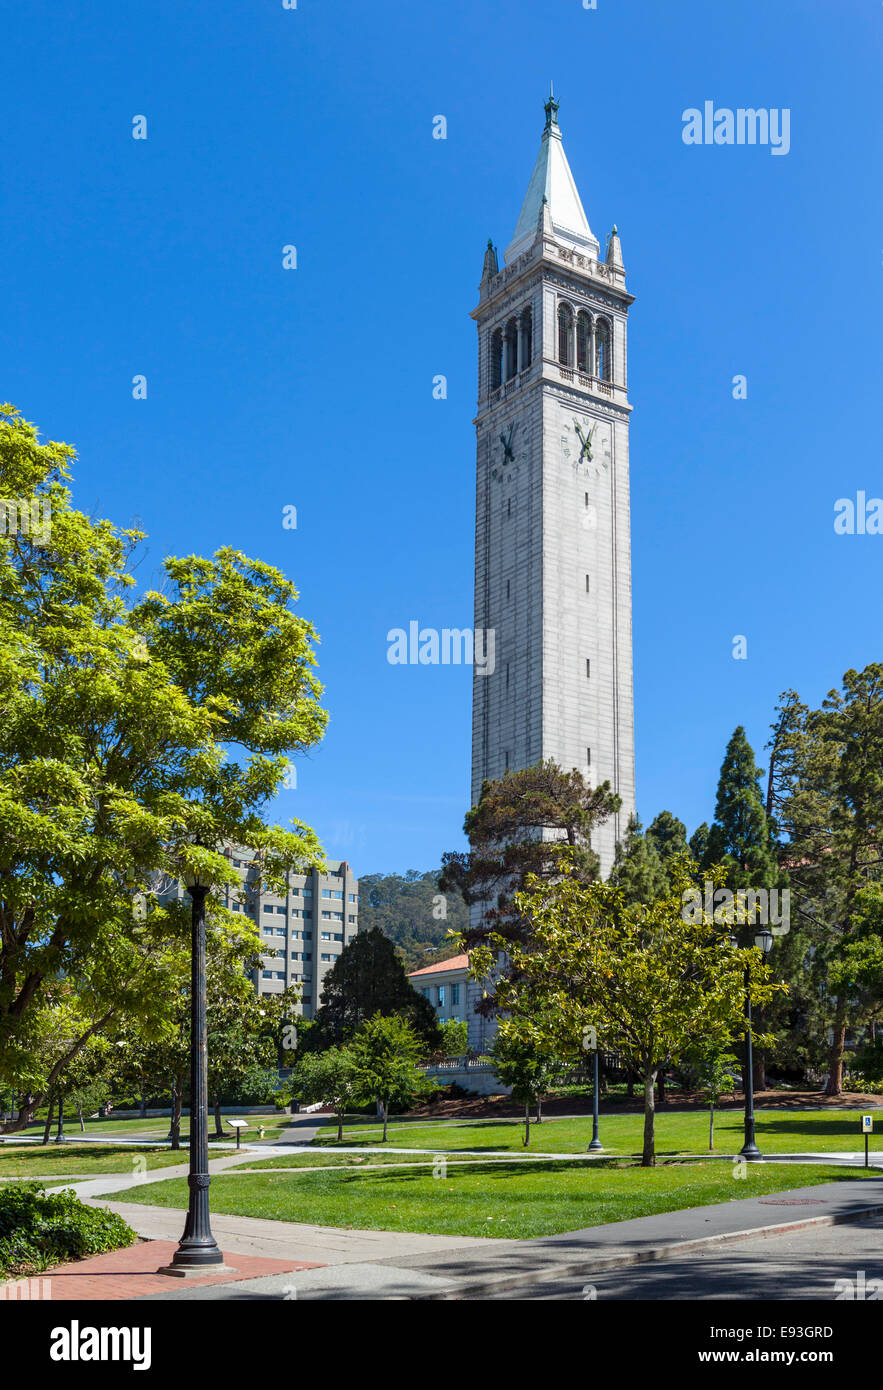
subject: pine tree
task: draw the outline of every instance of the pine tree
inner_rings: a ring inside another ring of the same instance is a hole
[[[730,739],[720,771],[715,812],[715,822],[709,834],[707,853],[711,853],[728,867],[728,887],[735,889],[751,886],[773,887],[779,882],[779,871],[759,780],[761,776],[743,726],[738,726]]]
[[[361,932],[345,947],[325,978],[320,1005],[310,1037],[310,1046],[324,1047],[349,1042],[363,1022],[379,1014],[387,1016],[398,1015],[410,1024],[430,1051],[441,1045],[441,1035],[435,1012],[428,1000],[412,987],[392,941],[377,928]]]
[[[609,879],[610,883],[622,889],[627,902],[649,904],[664,896],[668,890],[668,881],[662,859],[649,833],[645,834],[639,818],[635,814],[629,818],[624,840],[617,843],[614,863]]]

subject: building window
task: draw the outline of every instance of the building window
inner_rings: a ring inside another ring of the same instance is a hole
[[[503,336],[501,328],[496,328],[490,337],[490,389],[495,390],[501,386],[502,379]]]
[[[590,578],[589,574],[585,574],[585,592],[588,593],[590,592]]]
[[[522,371],[531,365],[532,357],[532,312],[529,305],[523,311],[521,317],[522,347]]]
[[[598,319],[596,323],[596,338],[595,349],[596,365],[595,376],[602,380],[611,380],[610,347],[610,327],[608,321],[604,319]]]
[[[587,765],[591,765],[592,760],[591,755],[591,748],[587,746],[586,753],[586,761]]]
[[[572,366],[572,338],[573,316],[569,304],[560,304],[558,310],[558,357],[560,364],[568,367]]]
[[[265,913],[272,914],[274,909],[272,905],[268,904],[264,904],[262,910]]]
[[[586,677],[590,679],[590,659],[586,658]]]
[[[326,899],[330,899],[332,895],[330,889],[322,889],[321,894],[322,898]]]
[[[343,934],[336,934],[336,932],[333,936],[333,940],[337,942],[343,942]]]
[[[577,370],[586,375],[589,370],[591,346],[591,322],[589,314],[584,311],[580,311],[577,316]]]
[[[262,978],[267,979],[273,979],[273,972],[268,970],[264,970],[260,973],[262,973]]]
[[[354,924],[356,921],[356,915],[349,915],[347,920],[349,924]]]
[[[330,920],[332,915],[330,911],[321,911],[321,918],[324,920]]]
[[[286,915],[286,907],[283,905],[277,905],[275,909],[276,913],[280,915]]]
[[[511,497],[507,501],[507,518],[511,518]]]
[[[444,985],[440,985],[437,990],[438,996],[438,1007],[442,1009],[445,1005],[446,999],[446,988]]]
[[[504,762],[505,769],[509,770],[510,760],[510,754],[509,750],[505,750],[504,754],[505,764]]]
[[[348,893],[348,901],[351,903],[357,903],[357,895],[353,893]]]
[[[333,955],[329,954],[320,954],[320,960],[323,962],[330,962],[334,959]]]
[[[451,1003],[452,1007],[458,1006],[460,1001],[460,984],[451,984]]]
[[[518,329],[516,318],[511,318],[506,325],[504,343],[503,366],[503,377],[505,381],[512,379],[517,373]]]

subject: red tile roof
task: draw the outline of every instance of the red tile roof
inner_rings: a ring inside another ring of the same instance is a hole
[[[412,979],[419,976],[451,970],[464,969],[468,967],[468,955],[463,953],[409,973],[408,978]]]

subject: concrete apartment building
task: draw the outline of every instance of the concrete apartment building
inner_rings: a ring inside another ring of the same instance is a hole
[[[286,987],[298,985],[302,993],[297,1012],[310,1020],[318,1009],[324,979],[343,949],[358,932],[358,881],[346,861],[329,861],[326,873],[312,867],[303,873],[289,873],[285,895],[257,891],[258,876],[249,850],[232,850],[231,863],[239,872],[244,888],[238,893],[232,886],[224,889],[225,904],[231,912],[247,914],[259,927],[263,950],[260,968],[250,974],[258,994],[281,993]],[[183,897],[186,891],[178,884],[174,896]]]

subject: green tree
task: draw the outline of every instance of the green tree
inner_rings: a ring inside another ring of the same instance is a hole
[[[727,886],[732,889],[754,886],[773,887],[780,882],[780,873],[759,779],[761,775],[744,729],[739,725],[730,739],[720,771],[715,812],[715,822],[709,837],[710,850],[727,868]]]
[[[667,810],[663,810],[654,819],[647,829],[647,838],[654,846],[665,866],[672,860],[689,853],[685,824]]]
[[[692,892],[696,865],[687,859],[673,875],[674,888],[669,896],[648,905],[627,903],[621,889],[605,883],[582,884],[572,878],[546,885],[533,878],[518,898],[517,908],[530,919],[530,946],[512,945],[513,971],[499,985],[500,1006],[521,1019],[524,1036],[550,1053],[577,1058],[584,1029],[594,1027],[599,1047],[622,1052],[643,1078],[645,1109],[643,1165],[655,1164],[655,1081],[660,1068],[676,1063],[699,1036],[723,1045],[742,1025],[745,969],[750,961],[752,1003],[764,1003],[777,988],[757,948],[740,949],[705,912],[685,912],[686,893]],[[500,941],[492,938],[487,946],[477,948],[474,972],[486,970]]]
[[[738,1059],[724,1040],[704,1041],[690,1049],[686,1055],[694,1065],[697,1088],[705,1092],[709,1103],[709,1150],[714,1151],[714,1125],[715,1109],[722,1097],[733,1090],[733,1068],[738,1066]]]
[[[639,818],[633,814],[629,819],[624,840],[616,845],[614,864],[609,877],[609,882],[621,889],[627,901],[649,903],[665,895],[668,885],[664,864],[654,841],[644,831]]]
[[[360,932],[344,948],[325,978],[314,1030],[310,1036],[310,1046],[331,1046],[349,1041],[364,1021],[379,1013],[386,1015],[399,1015],[411,1024],[427,1051],[436,1051],[442,1042],[437,1017],[429,1001],[412,987],[392,942],[378,928]]]
[[[528,1147],[530,1140],[530,1107],[535,1104],[537,1111],[537,1121],[541,1119],[541,1100],[562,1070],[562,1060],[538,1043],[535,1027],[523,1031],[521,1018],[510,1017],[502,1021],[491,1050],[495,1073],[502,1083],[511,1087],[513,1098],[523,1104],[525,1132],[523,1144]]]
[[[842,690],[831,690],[818,711],[808,710],[788,691],[779,705],[779,753],[772,797],[779,832],[786,844],[790,880],[809,945],[807,972],[815,1005],[815,1027],[821,1035],[830,1032],[826,1092],[832,1097],[842,1093],[844,1054],[848,1027],[859,1028],[876,1017],[883,995],[883,859],[880,847],[880,809],[883,802],[883,665],[874,662],[861,671],[848,670],[843,677]]]
[[[468,1027],[465,1020],[449,1019],[440,1024],[441,1037],[439,1051],[443,1057],[460,1057],[466,1053],[468,1044]]]
[[[332,1105],[337,1122],[337,1140],[342,1142],[344,1121],[347,1111],[361,1102],[362,1088],[362,1077],[353,1054],[347,1047],[336,1046],[319,1053],[308,1053],[301,1057],[293,1069],[289,1084],[292,1095],[306,1105],[326,1103]]]
[[[17,532],[0,536],[0,1072],[22,1067],[24,1042],[51,982],[63,975],[75,980],[86,1024],[38,1090],[26,1096],[20,1124],[24,1124],[89,1038],[122,1017],[161,1015],[169,945],[169,914],[132,912],[159,873],[178,879],[187,866],[208,869],[215,884],[237,886],[240,879],[221,850],[228,844],[252,844],[265,886],[282,886],[285,871],[323,860],[321,849],[310,828],[295,821],[290,832],[266,824],[260,814],[285,777],[291,755],[315,745],[324,729],[310,623],[291,611],[297,591],[279,571],[228,548],[209,558],[167,558],[164,589],[133,600],[129,560],[142,535],[74,510],[67,482],[74,451],[65,444],[39,442],[36,430],[10,406],[0,407],[0,496],[25,499],[51,518],[48,536]]]
[[[591,845],[591,832],[619,808],[620,801],[606,781],[593,789],[578,770],[565,771],[550,759],[523,770],[507,770],[500,780],[484,782],[478,804],[468,812],[463,826],[471,846],[468,853],[445,853],[440,881],[442,891],[460,891],[467,905],[482,904],[484,911],[482,924],[465,932],[467,946],[489,934],[521,939],[525,925],[514,906],[514,896],[530,874],[549,880],[559,876],[564,859],[581,882],[589,882],[598,877],[599,861]]]
[[[402,1017],[377,1015],[361,1024],[348,1049],[355,1065],[357,1091],[364,1102],[375,1098],[380,1106],[383,1120],[382,1142],[386,1142],[389,1106],[410,1106],[417,1098],[429,1095],[436,1088],[416,1066],[424,1046],[409,1024]]]

